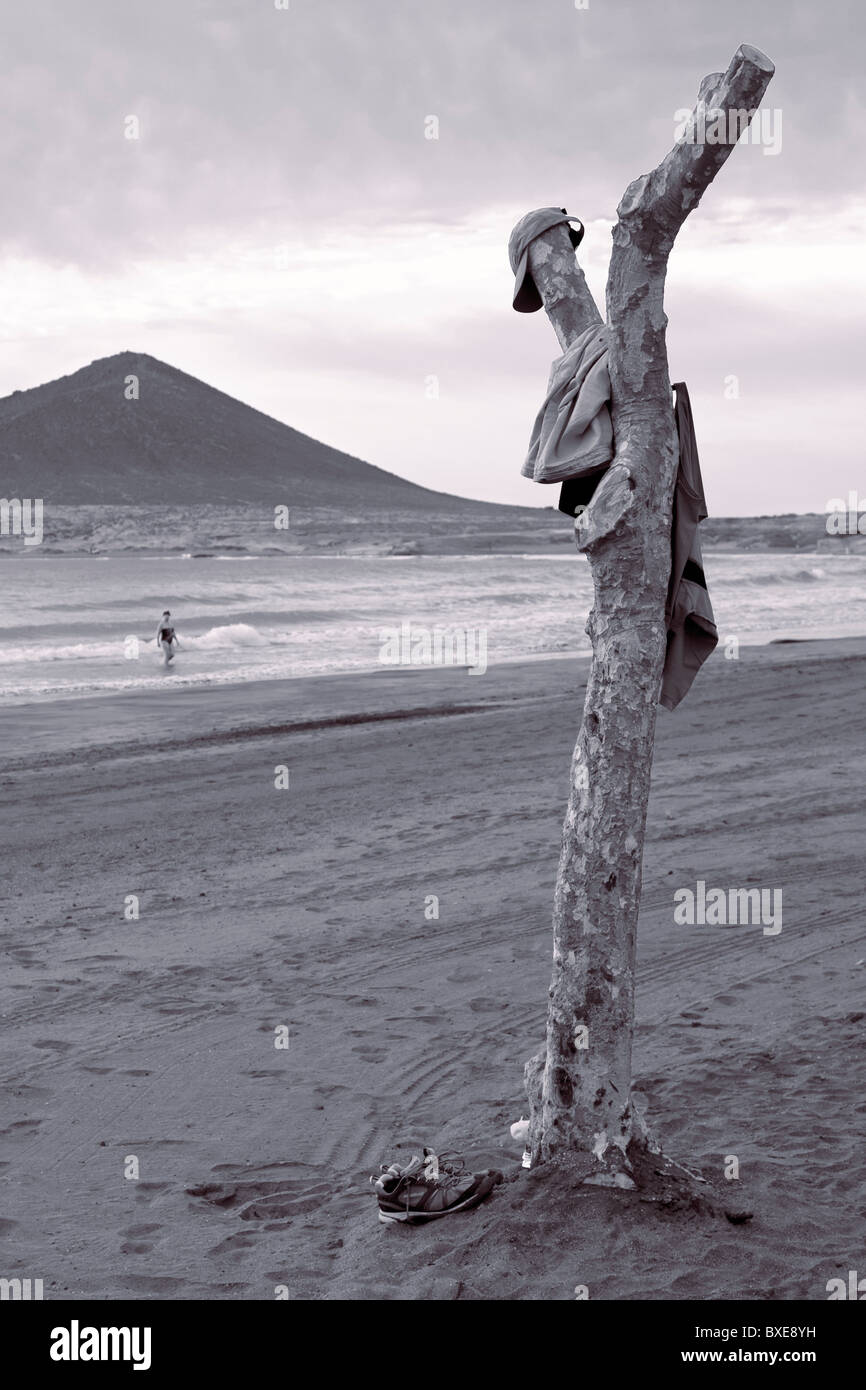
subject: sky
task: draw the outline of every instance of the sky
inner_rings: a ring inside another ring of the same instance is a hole
[[[627,185],[665,156],[705,74],[724,70],[742,41],[762,49],[777,66],[763,104],[763,138],[742,140],[681,230],[670,260],[666,293],[670,376],[689,384],[708,505],[713,516],[825,511],[830,498],[866,492],[866,468],[860,430],[866,297],[864,11],[844,0],[438,0],[44,0],[4,10],[0,32],[3,218],[0,227],[0,395],[40,384],[123,349],[150,353],[333,446],[428,487],[492,501],[555,506],[557,490],[519,476],[557,342],[544,314],[514,314],[507,242],[512,225],[530,208],[563,204],[587,226],[578,257],[602,308],[615,208]]]

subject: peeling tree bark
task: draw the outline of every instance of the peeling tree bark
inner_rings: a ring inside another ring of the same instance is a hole
[[[678,458],[666,351],[663,295],[667,261],[678,230],[734,147],[688,141],[713,112],[740,113],[737,132],[743,131],[760,103],[775,68],[767,56],[745,44],[738,49],[726,73],[705,77],[686,133],[654,171],[630,183],[619,206],[607,284],[607,316],[615,458],[575,528],[577,545],[589,557],[596,599],[587,626],[593,653],[582,722],[574,753],[554,905],[553,968],[545,1048],[527,1063],[525,1078],[529,1103],[532,1165],[576,1152],[590,1159],[599,1176],[628,1173],[628,1144],[648,1140],[631,1102],[635,944],[657,704],[666,648],[665,603],[671,563],[671,513]],[[560,225],[530,244],[530,268],[562,348],[601,317],[575,259],[565,227]]]

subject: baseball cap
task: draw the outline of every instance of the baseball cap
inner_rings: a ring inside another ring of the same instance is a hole
[[[562,223],[577,223],[577,227],[567,226],[573,248],[580,244],[584,234],[584,228],[579,219],[568,214],[565,208],[547,207],[528,212],[513,228],[509,240],[509,260],[515,275],[513,307],[516,311],[526,313],[536,311],[542,307],[542,301],[528,266],[528,247],[533,240],[546,231]]]

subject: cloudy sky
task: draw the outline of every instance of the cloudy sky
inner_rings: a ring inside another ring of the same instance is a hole
[[[153,354],[322,440],[428,486],[490,500],[553,505],[556,491],[520,478],[520,466],[557,344],[545,317],[514,314],[506,244],[512,224],[531,207],[563,203],[587,224],[579,257],[601,304],[616,205],[628,182],[657,163],[674,141],[677,111],[693,104],[702,76],[726,67],[740,41],[762,48],[778,69],[765,98],[766,141],[741,143],[682,230],[670,263],[666,303],[671,376],[690,385],[709,504],[714,515],[823,511],[830,497],[866,487],[861,435],[866,206],[864,178],[863,14],[848,0],[603,0],[563,0],[287,0],[75,0],[5,6],[0,44],[3,214],[1,242],[0,394],[33,386],[125,348]]]

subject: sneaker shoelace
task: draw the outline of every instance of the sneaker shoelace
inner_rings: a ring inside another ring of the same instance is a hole
[[[450,1181],[461,1179],[466,1176],[466,1168],[464,1159],[454,1151],[446,1151],[438,1156],[438,1161],[441,1178],[446,1178]]]

